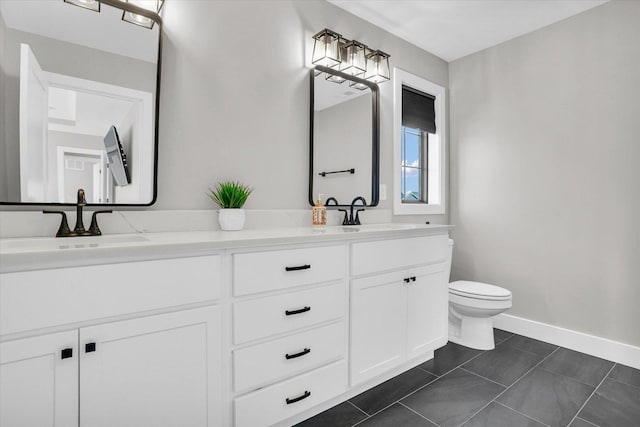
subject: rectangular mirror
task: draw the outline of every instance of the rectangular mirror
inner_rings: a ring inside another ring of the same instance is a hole
[[[364,197],[368,206],[376,206],[378,202],[379,174],[379,96],[377,84],[326,67],[318,66],[310,73],[311,89],[309,202],[313,205],[318,196],[322,194],[322,203],[328,205],[349,206],[356,197]]]
[[[161,20],[156,14],[119,0],[98,1],[86,0],[0,0],[0,155],[0,203],[45,205],[75,204],[78,189],[83,188],[89,205],[151,205],[156,196],[158,86],[160,70],[161,36]]]

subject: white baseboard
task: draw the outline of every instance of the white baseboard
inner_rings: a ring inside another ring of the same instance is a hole
[[[640,369],[640,347],[637,347],[608,339],[579,332],[539,322],[506,314],[500,314],[494,318],[494,326],[499,329],[515,333],[577,351],[625,365]]]

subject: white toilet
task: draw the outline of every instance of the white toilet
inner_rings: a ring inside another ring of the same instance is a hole
[[[490,350],[495,348],[493,332],[493,317],[507,310],[512,307],[512,293],[506,289],[497,286],[479,282],[465,281],[456,281],[449,283],[449,341],[468,347],[483,350]],[[450,274],[453,245],[453,240],[449,239],[448,265]]]

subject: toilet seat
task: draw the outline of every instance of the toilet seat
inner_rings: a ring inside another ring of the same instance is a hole
[[[480,282],[466,281],[456,281],[449,284],[449,293],[462,297],[483,300],[506,301],[512,298],[511,292],[501,287]]]

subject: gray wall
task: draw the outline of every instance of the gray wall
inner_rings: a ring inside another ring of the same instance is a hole
[[[448,87],[448,66],[446,62],[324,1],[181,1],[166,2],[163,14],[165,26],[160,122],[159,197],[154,209],[208,209],[214,207],[206,196],[207,188],[223,178],[240,180],[255,187],[246,208],[273,209],[307,209],[308,201],[309,69],[313,34],[326,27],[389,53],[392,64]],[[381,85],[381,182],[386,183],[390,196],[392,188],[392,153],[393,87],[389,81]],[[441,215],[432,220],[446,223],[448,218]],[[390,197],[381,207],[392,208]]]
[[[451,63],[450,67],[451,129],[451,222],[456,225],[452,278],[485,281],[509,288],[514,294],[511,314],[631,344],[640,345],[640,200],[640,46],[640,1],[614,1],[545,28]]]
[[[5,146],[6,131],[5,120],[5,104],[4,99],[6,98],[5,85],[5,73],[4,56],[5,52],[6,28],[2,15],[0,15],[0,148]],[[0,149],[0,200],[7,200],[7,158],[5,150]]]
[[[342,204],[350,204],[355,197],[362,196],[369,202],[371,201],[372,187],[371,181],[372,159],[371,151],[372,141],[372,96],[368,90],[368,94],[337,104],[314,113],[314,201],[322,192],[324,201],[329,197],[334,197]],[[345,170],[355,168],[355,174],[344,173],[327,175],[323,177],[317,175],[323,171]]]

